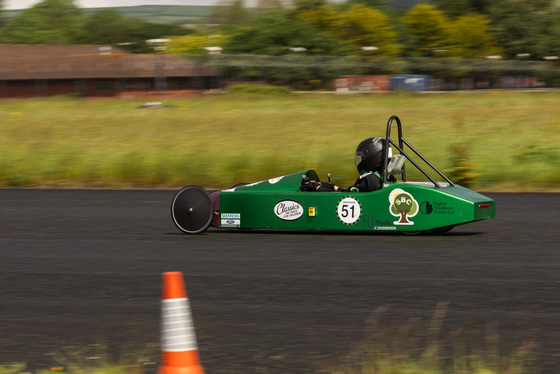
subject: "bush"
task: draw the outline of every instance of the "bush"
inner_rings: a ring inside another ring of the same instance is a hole
[[[459,185],[469,188],[473,188],[479,175],[478,173],[474,172],[474,166],[469,154],[467,145],[463,143],[455,143],[450,146],[449,150],[452,156],[452,167],[451,178]]]
[[[236,85],[228,88],[225,90],[229,93],[241,94],[264,95],[287,95],[292,94],[292,90],[288,88],[261,84],[244,84],[240,85]]]

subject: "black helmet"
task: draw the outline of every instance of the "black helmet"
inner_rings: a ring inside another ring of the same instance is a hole
[[[384,139],[376,137],[364,139],[357,147],[355,155],[355,164],[359,173],[362,173],[372,171],[381,171],[383,160],[383,151]]]

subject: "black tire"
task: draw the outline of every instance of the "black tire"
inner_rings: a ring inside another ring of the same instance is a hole
[[[437,234],[443,234],[448,232],[454,228],[456,226],[452,225],[449,225],[451,226],[446,226],[433,229],[429,230],[430,233]]]
[[[426,232],[427,231],[399,231],[401,234],[409,236],[415,236],[420,235]]]
[[[198,186],[186,186],[176,193],[171,206],[171,212],[172,218],[176,226],[182,231],[189,234],[198,234],[205,231],[210,225],[214,217],[214,204],[209,192]]]

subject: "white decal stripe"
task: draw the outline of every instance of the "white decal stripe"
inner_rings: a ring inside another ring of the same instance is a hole
[[[192,350],[196,350],[197,348],[195,333],[189,306],[188,305],[188,299],[183,298],[171,299],[162,300],[162,321],[161,334],[162,338],[161,345],[161,351],[166,352],[176,352]]]

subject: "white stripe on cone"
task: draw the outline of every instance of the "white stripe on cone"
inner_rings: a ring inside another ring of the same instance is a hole
[[[181,298],[175,299],[166,299],[162,300],[162,319],[161,334],[162,338],[161,345],[161,350],[165,352],[177,352],[193,350],[197,350],[197,346],[195,332],[192,320],[190,309],[188,305],[188,299]]]

